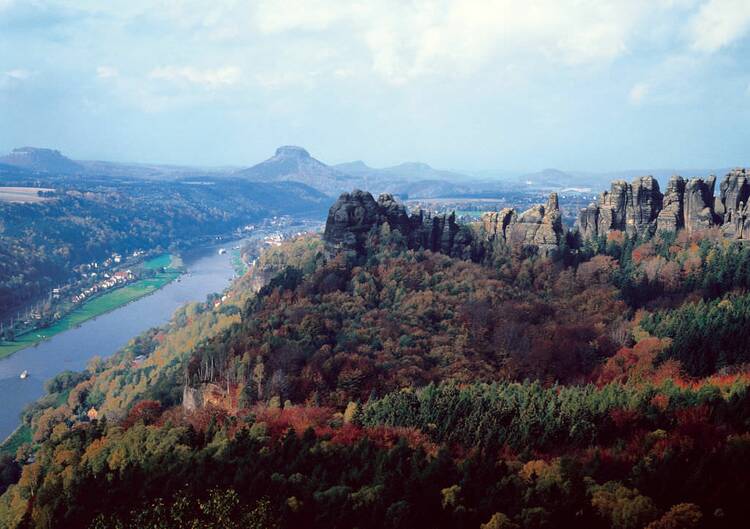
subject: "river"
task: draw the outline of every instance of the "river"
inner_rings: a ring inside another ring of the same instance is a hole
[[[187,273],[154,293],[110,312],[85,322],[78,327],[56,335],[47,341],[20,351],[0,361],[0,400],[3,404],[0,408],[0,441],[10,434],[19,424],[19,415],[25,406],[43,395],[44,382],[64,370],[83,370],[89,359],[95,356],[106,357],[118,351],[132,338],[152,327],[166,323],[177,308],[190,301],[203,301],[209,294],[221,291],[226,288],[234,276],[230,252],[219,256],[216,246],[193,251],[182,256]],[[29,377],[23,380],[18,375],[28,369]]]

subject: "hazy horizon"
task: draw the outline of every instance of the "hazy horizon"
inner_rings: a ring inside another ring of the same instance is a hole
[[[204,166],[249,166],[268,158],[280,144],[303,145],[313,156],[329,164],[361,160],[375,168],[416,161],[455,171],[531,172],[547,167],[594,172],[646,169],[723,168],[750,164],[750,137],[745,130],[750,117],[750,2],[727,0],[606,1],[588,3],[542,0],[521,5],[508,1],[375,2],[215,1],[208,7],[196,1],[122,2],[0,0],[0,152],[27,145],[57,149],[74,159]]]

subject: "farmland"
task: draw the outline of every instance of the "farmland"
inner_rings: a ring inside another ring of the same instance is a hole
[[[0,187],[0,201],[16,203],[38,203],[51,199],[39,195],[39,192],[52,192],[53,190],[48,188],[26,187]]]

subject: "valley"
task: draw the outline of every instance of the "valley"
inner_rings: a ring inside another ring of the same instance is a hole
[[[417,163],[376,170],[362,163],[327,166],[299,147],[284,146],[270,159],[243,170],[210,171],[149,165],[150,180],[128,165],[60,161],[61,153],[28,151],[21,156],[74,172],[24,167],[0,170],[8,199],[1,202],[0,251],[8,313],[29,307],[11,328],[3,323],[0,366],[0,434],[8,436],[0,446],[0,527],[25,528],[35,520],[84,529],[136,529],[153,522],[169,528],[187,519],[194,525],[281,527],[409,527],[427,521],[429,527],[527,527],[730,528],[743,518],[744,480],[735,488],[718,478],[735,471],[750,473],[746,464],[750,357],[740,331],[750,324],[747,170],[734,169],[721,176],[673,177],[663,185],[650,175],[597,187],[553,169],[521,176],[523,183],[482,182]],[[357,185],[391,194],[350,189]]]
[[[23,411],[22,425],[5,445],[20,457],[19,479],[0,499],[0,515],[9,521],[46,515],[69,527],[137,527],[154,518],[170,526],[184,515],[198,523],[214,523],[206,502],[225,502],[231,517],[266,526],[295,527],[314,519],[313,527],[416,525],[427,516],[430,527],[474,526],[497,519],[539,528],[539,518],[559,526],[613,527],[621,504],[637,527],[708,518],[712,527],[730,527],[743,517],[744,488],[718,478],[732,468],[747,471],[748,353],[739,330],[749,323],[750,249],[715,227],[652,231],[662,209],[645,207],[660,193],[654,185],[650,194],[624,192],[623,208],[612,208],[619,224],[595,224],[600,231],[583,239],[575,228],[563,225],[558,194],[458,223],[452,212],[410,211],[391,196],[356,191],[342,194],[330,207],[323,233],[257,239],[240,245],[250,269],[235,281],[231,253],[213,250],[184,265],[194,271],[220,264],[213,296],[179,308],[168,322],[161,306],[154,327],[134,338],[97,346],[108,358],[88,360],[95,346],[69,364],[77,373],[48,374],[47,394]],[[2,361],[31,360],[38,351],[93,324],[122,326],[133,309],[141,325],[152,304],[182,284],[174,281],[160,291]],[[739,173],[731,173],[722,189],[743,188]],[[31,505],[24,499],[32,490],[49,500]],[[35,367],[28,382],[10,378],[7,384],[39,383]],[[672,210],[677,219],[690,219],[690,209]],[[108,492],[89,500],[105,479]],[[113,334],[101,326],[95,336]],[[715,203],[729,204],[726,192]]]
[[[173,281],[146,296],[75,324],[52,335],[47,339],[31,347],[26,348],[0,361],[0,393],[5,403],[0,416],[0,437],[6,438],[18,425],[19,415],[25,406],[43,394],[45,381],[64,371],[84,369],[93,357],[106,358],[124,346],[134,337],[150,328],[165,323],[177,308],[191,301],[202,301],[207,296],[221,291],[228,285],[234,274],[228,256],[218,254],[214,245],[185,254],[184,261],[185,271],[180,282]],[[28,370],[29,376],[26,380],[19,379],[19,373]]]
[[[738,529],[750,521],[750,189],[750,32],[750,0],[533,0],[185,1],[0,0],[0,529]]]

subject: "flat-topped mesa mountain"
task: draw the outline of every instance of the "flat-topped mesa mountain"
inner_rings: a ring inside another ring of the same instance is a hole
[[[304,148],[296,146],[281,146],[276,151],[274,156],[247,169],[239,171],[234,175],[256,181],[266,182],[293,181],[301,182],[330,195],[334,195],[342,190],[349,177],[345,174],[312,157]]]
[[[0,157],[0,164],[13,166],[33,171],[37,171],[50,173],[71,174],[77,174],[85,172],[85,168],[81,165],[61,154],[60,151],[51,149],[30,147],[23,147],[19,148],[15,148],[10,154]]]
[[[651,176],[637,178],[631,183],[620,180],[612,182],[610,191],[602,193],[598,203],[593,203],[580,211],[576,227],[584,240],[605,236],[612,231],[623,231],[630,235],[654,234],[659,231],[676,231],[684,228],[689,234],[718,226],[726,238],[739,239],[750,239],[750,210],[747,202],[750,197],[750,172],[746,169],[734,169],[727,174],[721,182],[719,196],[714,196],[716,177],[686,179],[676,175],[671,178],[663,195],[657,181]]]
[[[456,223],[455,214],[432,215],[421,210],[410,215],[402,204],[398,203],[390,194],[382,194],[376,202],[369,192],[357,190],[350,193],[343,193],[330,208],[323,237],[329,254],[345,251],[361,255],[365,254],[368,237],[387,224],[390,231],[397,231],[404,237],[409,248],[416,249],[427,249],[463,259],[480,261],[491,243],[499,241],[547,256],[556,249],[564,232],[556,193],[552,193],[546,205],[536,205],[519,215],[512,209],[504,209],[500,212],[484,214],[481,222],[471,226]]]

